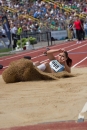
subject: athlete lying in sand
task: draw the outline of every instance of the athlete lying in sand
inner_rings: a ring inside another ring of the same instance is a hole
[[[41,64],[39,61],[35,62],[34,65],[38,67],[37,68],[41,70],[42,71],[48,72],[49,73],[53,73],[54,72],[55,73],[60,72],[65,70],[66,71],[70,73],[71,73],[72,59],[71,60],[68,56],[68,52],[63,49],[54,49],[50,50],[50,49],[43,54],[47,55],[50,61],[51,62],[45,62]],[[53,54],[55,53],[58,53],[58,57],[56,59],[55,56]]]

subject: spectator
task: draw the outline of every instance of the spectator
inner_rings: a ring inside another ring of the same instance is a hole
[[[14,0],[4,1],[0,0],[0,3],[2,7],[4,6],[8,6],[8,9],[4,10],[1,9],[1,12],[8,17],[10,25],[13,23],[18,30],[17,29],[17,34],[21,34],[22,32],[23,31],[38,32],[42,31],[40,32],[46,31],[46,29],[51,31],[54,30],[62,30],[66,29],[67,25],[67,22],[70,17],[73,19],[74,17],[74,15],[78,14],[85,15],[87,12],[87,6],[86,1],[82,2],[74,0],[70,1],[65,1],[55,0],[55,2],[53,5],[52,2],[48,3],[41,0],[37,0],[33,2],[29,2],[29,0]],[[46,23],[45,26],[40,26],[39,22],[35,23],[33,21],[35,20],[29,17],[30,16],[31,16],[40,20],[40,23]],[[61,5],[62,8],[59,8],[56,3],[60,3],[58,4]],[[86,20],[87,22],[87,17]],[[66,9],[66,13],[65,11]],[[10,9],[11,8],[13,9]],[[73,11],[70,11],[71,10]]]
[[[78,40],[77,43],[81,43],[82,32],[81,31],[83,28],[81,22],[78,15],[77,17],[76,15],[76,20],[75,20],[73,25],[76,30],[76,35]]]
[[[85,20],[84,24],[84,28],[85,34],[87,37],[87,22]]]

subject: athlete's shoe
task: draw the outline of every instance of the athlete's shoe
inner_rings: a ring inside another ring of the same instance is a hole
[[[0,69],[4,68],[3,67],[3,65],[0,65]]]
[[[31,56],[24,56],[25,59],[31,60]]]

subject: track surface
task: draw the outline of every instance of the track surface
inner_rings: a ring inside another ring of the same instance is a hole
[[[57,44],[53,46],[49,47],[52,49],[64,48],[67,52],[68,51],[70,59],[71,57],[73,61],[73,66],[71,67],[87,67],[87,40],[84,41],[80,44],[76,44],[76,43],[75,41],[71,42],[67,42],[62,44]],[[14,61],[21,58],[25,56],[30,56],[32,57],[32,61],[40,61],[41,63],[46,61],[48,60],[46,56],[43,55],[43,51],[44,52],[46,48],[45,47],[43,48],[31,51],[23,52],[9,56],[4,57],[0,58],[0,65],[1,63],[4,67],[1,71],[0,69],[0,74],[2,74],[3,70],[8,67],[10,62]],[[56,57],[58,54],[55,54]]]

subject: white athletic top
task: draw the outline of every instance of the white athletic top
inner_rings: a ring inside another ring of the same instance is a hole
[[[52,62],[51,60],[49,64],[51,68],[52,69],[56,72],[60,72],[64,70],[64,66],[60,64],[57,60],[52,60]]]

